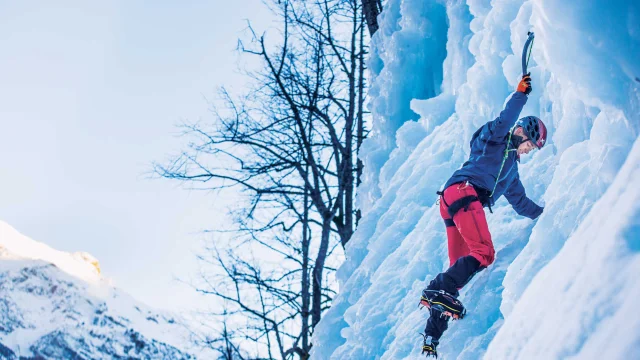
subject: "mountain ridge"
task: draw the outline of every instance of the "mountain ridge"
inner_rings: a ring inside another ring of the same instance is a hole
[[[194,359],[194,355],[187,351],[193,347],[188,329],[177,316],[152,309],[113,286],[112,281],[101,274],[98,260],[89,254],[82,252],[70,253],[62,252],[23,236],[4,222],[0,222],[0,289],[3,295],[0,299],[0,357],[4,359],[48,359],[53,358],[68,359]]]

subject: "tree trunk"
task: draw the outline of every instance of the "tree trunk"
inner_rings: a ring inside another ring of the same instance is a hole
[[[344,225],[341,236],[342,247],[345,247],[353,233],[353,227],[354,177],[353,172],[354,168],[353,161],[353,134],[356,123],[356,109],[358,109],[358,105],[356,101],[358,88],[356,74],[359,58],[357,53],[358,47],[358,36],[357,31],[359,15],[355,10],[353,14],[352,24],[350,56],[349,87],[349,107],[348,116],[346,120],[345,129],[346,134],[345,139],[345,149],[343,157],[344,180],[344,206],[345,210]]]
[[[329,241],[331,233],[331,226],[332,216],[328,216],[324,213],[322,226],[321,241],[313,271],[313,278],[312,321],[312,327],[315,327],[321,319],[322,309],[322,286],[324,267],[329,245]]]
[[[378,30],[378,26],[377,17],[380,13],[381,9],[381,5],[379,0],[362,0],[363,12],[365,16],[370,35],[371,37]]]
[[[364,28],[362,25],[360,31],[359,64],[358,91],[358,110],[356,136],[356,155],[357,159],[356,172],[356,187],[359,187],[362,181],[362,175],[364,166],[360,156],[360,149],[364,139],[364,93],[365,89],[364,72],[365,68],[364,57],[365,53],[364,36]],[[361,213],[359,209],[356,212],[355,225],[356,229],[360,221]],[[361,15],[361,26],[364,22],[363,15]]]
[[[305,191],[303,205],[304,206],[303,221],[302,228],[303,226],[302,251],[302,290],[301,297],[302,307],[301,311],[302,319],[302,327],[301,331],[302,335],[302,348],[304,353],[308,354],[310,349],[309,344],[309,335],[310,297],[309,274],[309,247],[310,243],[309,224],[309,198],[308,191],[306,188]],[[306,171],[308,174],[308,164]]]

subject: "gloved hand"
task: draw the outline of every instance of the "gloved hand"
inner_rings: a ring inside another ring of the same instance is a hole
[[[528,73],[522,77],[522,79],[518,85],[517,90],[515,91],[521,92],[527,95],[532,91],[530,73]]]

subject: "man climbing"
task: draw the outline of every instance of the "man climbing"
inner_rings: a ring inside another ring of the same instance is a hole
[[[504,195],[515,210],[520,215],[535,219],[543,212],[543,208],[536,204],[526,196],[524,188],[519,178],[518,167],[520,156],[536,148],[541,149],[546,141],[547,131],[543,122],[535,116],[529,116],[522,118],[516,122],[532,88],[530,75],[526,74],[522,78],[515,92],[507,103],[504,109],[496,119],[487,123],[475,132],[470,143],[471,148],[469,160],[458,169],[445,184],[443,192],[439,192],[440,212],[446,226],[450,266],[448,270],[437,275],[423,292],[420,303],[429,308],[430,314],[425,330],[423,349],[423,353],[437,357],[436,347],[443,332],[448,328],[448,318],[459,319],[464,317],[466,311],[458,299],[458,290],[468,283],[475,274],[493,263],[495,254],[483,207],[490,208],[500,196]]]

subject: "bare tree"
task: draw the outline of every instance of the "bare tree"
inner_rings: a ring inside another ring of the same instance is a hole
[[[271,9],[282,19],[282,31],[277,46],[268,46],[265,34],[259,35],[249,26],[250,40],[239,45],[243,53],[257,57],[265,67],[250,74],[256,86],[248,95],[237,100],[222,88],[221,95],[226,107],[215,111],[215,123],[211,126],[196,123],[183,125],[184,133],[192,139],[189,149],[166,165],[156,165],[155,170],[162,177],[201,184],[208,189],[239,188],[246,197],[246,204],[234,212],[236,236],[226,243],[213,245],[200,259],[215,266],[219,271],[202,276],[206,283],[198,291],[216,296],[233,307],[228,314],[234,318],[245,339],[261,346],[254,352],[270,358],[290,359],[296,355],[301,359],[308,359],[311,347],[310,336],[335,294],[328,277],[333,273],[340,251],[353,235],[358,218],[354,204],[355,192],[362,170],[362,163],[356,159],[363,139],[366,135],[364,103],[366,83],[364,77],[366,49],[362,8],[357,0],[272,0]]]

